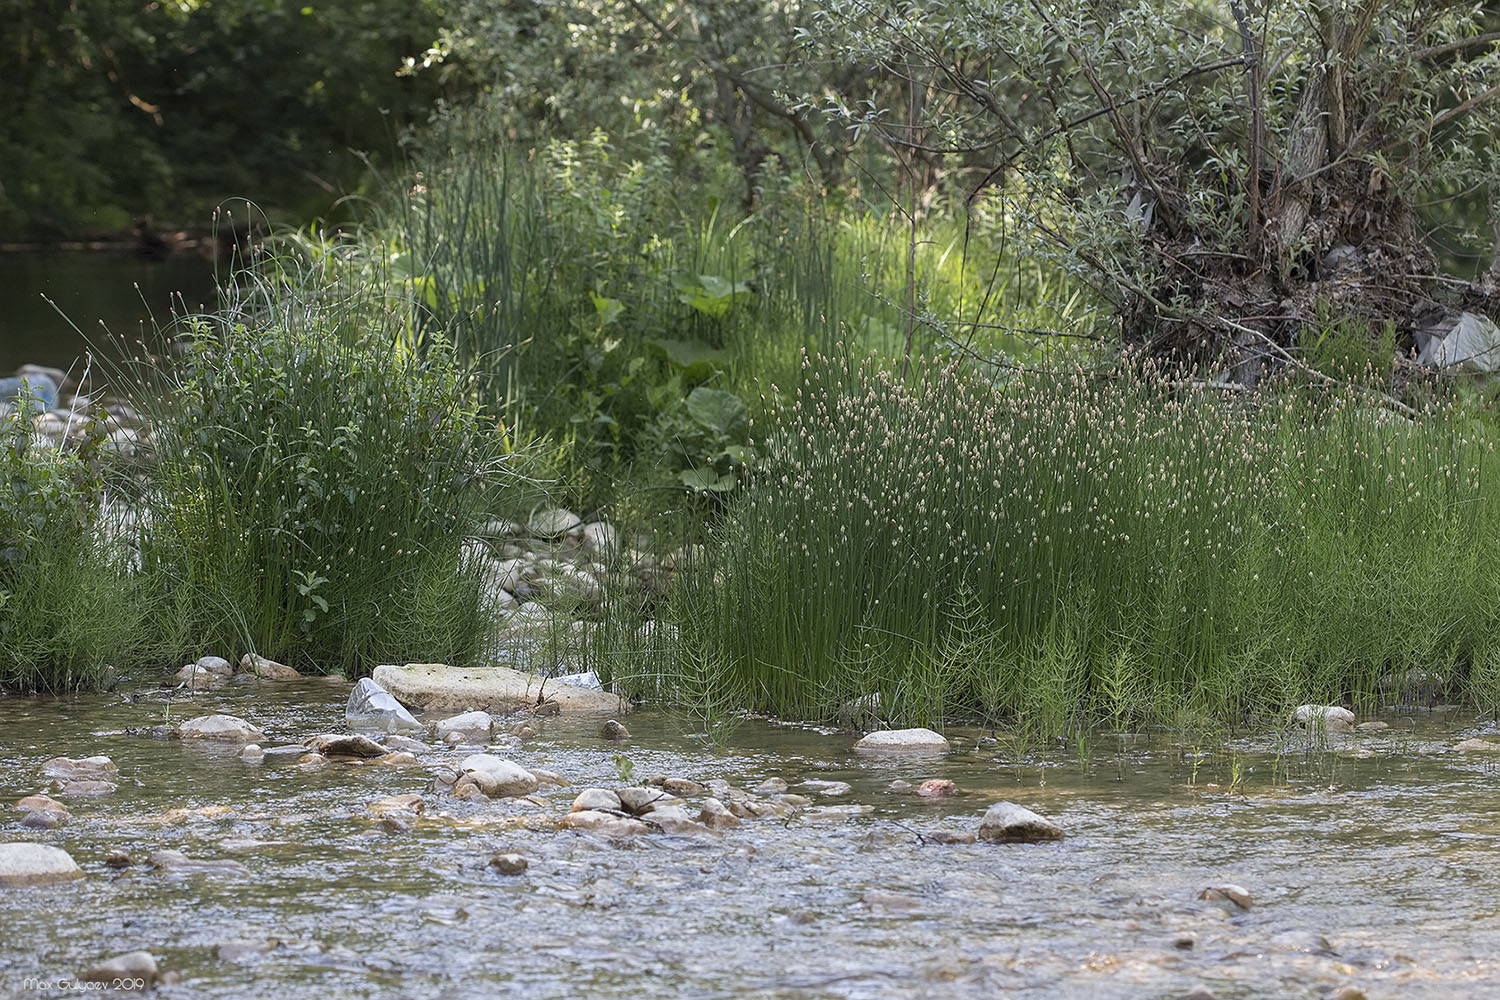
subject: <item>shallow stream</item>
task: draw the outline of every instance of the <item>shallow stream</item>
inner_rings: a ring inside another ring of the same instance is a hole
[[[1392,728],[1310,748],[1306,736],[1270,734],[1196,746],[1177,737],[1096,736],[1081,750],[1029,747],[976,730],[950,731],[950,753],[923,757],[856,755],[853,735],[746,720],[720,748],[676,717],[643,710],[627,717],[629,742],[602,741],[597,717],[543,719],[536,739],[499,738],[493,752],[566,776],[573,788],[546,788],[530,799],[473,803],[431,793],[433,765],[473,752],[435,747],[418,765],[242,763],[234,748],[150,737],[151,728],[214,710],[243,716],[267,731],[267,747],[341,730],[348,684],[311,680],[229,687],[186,704],[152,688],[71,698],[0,698],[0,840],[35,840],[66,848],[86,872],[81,880],[45,887],[0,890],[0,996],[35,996],[24,980],[72,975],[113,954],[145,948],[182,980],[157,992],[163,997],[676,997],[833,998],[1007,996],[1176,997],[1201,988],[1218,997],[1329,996],[1348,985],[1378,996],[1467,997],[1500,994],[1500,809],[1494,752],[1452,749],[1489,728],[1441,712],[1381,716]],[[869,804],[874,812],[846,819],[805,810],[711,835],[648,835],[615,841],[555,827],[581,787],[638,784],[655,773],[749,787],[775,775],[818,802]],[[73,817],[56,831],[23,829],[9,803],[46,788],[44,760],[106,754],[120,767],[114,794],[65,800]],[[972,833],[989,803],[1008,798],[1060,822],[1068,838],[1053,844],[935,844],[918,835],[937,829]],[[368,809],[376,799],[425,792],[426,813],[408,829],[386,830]],[[150,869],[146,856],[165,848],[244,869],[186,874]],[[1231,881],[1253,894],[1249,912],[1198,899],[1201,889]],[[957,782],[958,796],[930,801],[888,786],[938,777]],[[523,875],[503,876],[486,864],[500,850],[530,859]],[[853,790],[829,797],[797,788],[805,778],[847,782]],[[129,868],[105,864],[116,851],[131,855]]]

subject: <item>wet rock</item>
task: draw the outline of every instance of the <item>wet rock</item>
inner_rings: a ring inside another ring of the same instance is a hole
[[[1366,732],[1380,732],[1390,730],[1389,724],[1383,721],[1375,720],[1365,722],[1360,723],[1355,727],[1357,731]]]
[[[990,842],[1013,843],[1031,843],[1062,839],[1065,833],[1057,824],[1026,808],[1008,801],[1001,801],[990,806],[982,820],[978,832],[978,839]]]
[[[84,972],[79,978],[84,982],[117,986],[122,992],[151,989],[158,981],[158,966],[153,955],[146,951],[136,951],[113,957]]]
[[[946,750],[949,745],[947,740],[939,734],[927,728],[912,728],[908,729],[879,731],[868,734],[855,744],[854,749],[860,751],[889,752],[934,752]]]
[[[740,818],[736,816],[717,798],[709,797],[704,801],[698,818],[699,822],[710,829],[719,830],[728,829],[739,826],[741,822]]]
[[[839,804],[816,806],[808,809],[800,815],[803,820],[809,822],[841,822],[857,817],[873,813],[873,806],[865,804]]]
[[[707,827],[697,822],[697,818],[684,805],[660,805],[641,816],[647,825],[662,832],[674,834],[701,834],[710,832]]]
[[[1500,750],[1500,743],[1490,741],[1479,738],[1469,738],[1453,745],[1452,749],[1461,752],[1487,752]]]
[[[489,866],[504,875],[519,875],[525,872],[529,866],[528,858],[516,853],[498,853],[489,860]]]
[[[184,684],[191,690],[212,690],[222,686],[228,679],[217,674],[196,663],[184,665],[174,676],[174,680],[180,684]]]
[[[610,719],[601,727],[600,734],[601,739],[612,741],[623,741],[630,739],[630,734],[626,727],[616,720]]]
[[[198,659],[194,665],[202,670],[220,678],[226,680],[232,677],[234,672],[234,667],[229,660],[223,657],[212,655],[206,655]]]
[[[601,788],[586,788],[574,799],[570,812],[593,811],[623,811],[624,807],[619,796],[615,792]]]
[[[430,752],[432,748],[422,741],[398,734],[391,734],[384,737],[380,740],[388,750],[415,753],[423,753]]]
[[[657,775],[649,779],[647,783],[654,787],[659,787],[672,794],[680,796],[697,795],[704,793],[707,789],[700,783],[692,780],[662,775]]]
[[[345,711],[346,722],[350,728],[359,731],[377,730],[389,734],[423,731],[424,727],[388,692],[372,678],[363,678],[353,687]]]
[[[230,860],[215,860],[191,858],[179,850],[157,850],[150,855],[149,862],[154,870],[171,873],[192,874],[224,874],[244,876],[250,874],[243,864]]]
[[[265,758],[270,759],[284,760],[300,758],[306,755],[306,747],[296,744],[284,744],[266,748],[263,748],[262,752]]]
[[[118,768],[108,756],[92,756],[87,758],[79,759],[64,757],[52,758],[44,763],[42,772],[45,777],[66,780],[84,779],[95,780],[107,780],[118,772]]]
[[[809,779],[799,783],[797,787],[813,794],[834,797],[847,794],[852,791],[852,786],[847,782],[831,780]]]
[[[385,747],[366,736],[357,734],[322,734],[308,739],[304,745],[314,752],[329,758],[345,758],[364,759],[380,757],[388,752]]]
[[[895,779],[889,785],[887,789],[890,793],[903,794],[912,791],[914,786],[909,782],[902,779]]]
[[[263,732],[243,719],[235,716],[223,714],[212,714],[186,720],[177,727],[176,734],[180,739],[199,739],[246,743],[257,743],[265,737]]]
[[[0,843],[0,887],[9,888],[50,884],[81,877],[83,872],[66,851],[49,845],[27,842]]]
[[[258,764],[263,762],[265,758],[265,752],[258,744],[252,743],[243,747],[238,755],[239,759],[248,764]]]
[[[660,789],[645,787],[620,788],[616,793],[625,809],[637,815],[641,815],[653,812],[656,808],[680,805],[681,800]]]
[[[70,797],[86,797],[106,795],[116,792],[118,787],[112,782],[95,779],[80,779],[67,781],[53,781],[52,788],[60,794]]]
[[[1291,721],[1308,729],[1328,733],[1338,733],[1351,731],[1355,723],[1355,715],[1350,711],[1338,706],[1314,705],[1309,704],[1299,706],[1292,712]]]
[[[941,798],[955,796],[958,790],[956,785],[953,781],[946,779],[929,779],[922,782],[917,789],[917,794],[922,797],[929,798]]]
[[[566,685],[552,683],[539,676],[501,667],[458,668],[439,664],[409,664],[405,666],[383,665],[376,668],[373,679],[402,702],[435,711],[447,710],[460,711],[473,707],[493,713],[535,712],[544,688],[558,710],[572,714],[593,713],[615,715],[630,711],[629,703],[612,694]]]
[[[391,766],[402,766],[415,765],[420,763],[417,757],[410,753],[402,751],[386,753],[375,759],[375,763]]]
[[[472,711],[453,716],[439,721],[434,725],[434,735],[440,740],[446,743],[453,743],[456,736],[460,742],[480,743],[486,745],[493,739],[494,719],[489,713],[481,711]]]
[[[60,826],[71,817],[64,804],[45,795],[38,794],[24,797],[17,802],[15,808],[21,815],[21,826],[34,829],[54,829]]]
[[[571,782],[561,775],[549,770],[532,768],[531,772],[541,785],[546,785],[556,787],[571,787]]]
[[[1356,986],[1346,984],[1339,987],[1327,995],[1328,1000],[1367,1000],[1367,994],[1363,990]]]
[[[1247,911],[1251,908],[1252,902],[1251,895],[1247,889],[1236,884],[1226,883],[1204,888],[1197,897],[1201,900],[1220,902],[1226,902],[1243,911]]]
[[[534,739],[538,734],[537,728],[528,723],[521,723],[513,727],[511,733],[519,740],[523,741]]]
[[[492,798],[530,795],[538,789],[539,783],[533,774],[513,762],[490,754],[475,754],[466,758],[460,766],[461,776],[468,776],[484,794]]]
[[[786,781],[778,777],[772,777],[764,780],[751,789],[755,794],[766,795],[786,792],[790,786]]]
[[[370,805],[370,812],[379,818],[395,813],[408,813],[414,815],[422,815],[425,811],[425,803],[423,797],[418,794],[413,793],[386,797]]]
[[[549,508],[538,511],[531,516],[527,526],[530,533],[538,538],[552,538],[561,536],[583,524],[582,519],[574,513],[562,508]]]
[[[109,867],[117,869],[123,869],[131,867],[134,863],[132,856],[127,852],[123,850],[114,850],[105,859],[105,864]]]
[[[303,676],[300,672],[291,667],[255,654],[246,653],[239,662],[239,671],[262,679],[275,681],[294,680]]]
[[[768,797],[774,803],[791,808],[802,808],[811,805],[813,801],[810,797],[792,793],[782,793]]]
[[[933,844],[944,845],[975,844],[977,837],[973,832],[938,829],[927,832],[921,835],[924,842]]]
[[[626,837],[650,832],[650,828],[639,819],[619,816],[606,812],[591,810],[584,810],[566,815],[560,822],[560,828],[582,830],[613,838]]]
[[[1190,950],[1194,948],[1196,944],[1196,936],[1189,932],[1182,932],[1173,936],[1170,943],[1173,948],[1179,950]]]
[[[547,699],[533,706],[531,709],[532,714],[537,717],[554,717],[560,715],[562,711],[562,704],[556,698],[547,698]]]

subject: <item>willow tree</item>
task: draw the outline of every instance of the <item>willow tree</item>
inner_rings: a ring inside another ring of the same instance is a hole
[[[1096,288],[1128,342],[1219,364],[1237,381],[1254,382],[1269,358],[1289,359],[1319,320],[1335,314],[1410,336],[1458,308],[1500,316],[1500,165],[1500,9],[1493,4],[1411,0],[1200,0],[1191,3],[1030,0],[960,0],[936,5],[898,0],[822,0],[803,32],[808,60],[858,60],[906,81],[907,99],[890,107],[852,103],[836,93],[817,94],[829,115],[883,138],[889,147],[941,158],[967,171],[970,204],[1002,205],[1019,239]]]

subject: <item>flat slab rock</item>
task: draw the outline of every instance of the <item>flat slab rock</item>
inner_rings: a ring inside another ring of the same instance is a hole
[[[942,735],[924,727],[898,730],[886,730],[869,733],[855,744],[854,749],[861,751],[892,752],[932,752],[948,750],[949,743]]]
[[[264,738],[264,732],[241,718],[224,714],[216,714],[196,717],[182,722],[176,730],[176,735],[183,739],[202,739],[246,743],[258,742]]]
[[[1063,839],[1065,833],[1057,824],[1022,806],[1008,801],[1001,801],[990,806],[982,820],[978,832],[978,839],[985,841],[1007,843],[1031,843]]]
[[[426,710],[459,711],[470,708],[500,714],[533,710],[544,693],[547,701],[556,703],[565,714],[617,714],[629,711],[629,703],[614,694],[567,685],[504,667],[461,668],[440,664],[409,664],[404,666],[378,665],[373,674],[373,680],[400,701]]]
[[[18,887],[43,885],[81,877],[83,872],[66,851],[49,845],[27,842],[0,843],[0,887]]]

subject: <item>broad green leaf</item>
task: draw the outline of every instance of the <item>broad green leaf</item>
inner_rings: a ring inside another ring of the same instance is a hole
[[[700,386],[688,394],[686,401],[687,411],[694,421],[706,428],[728,436],[736,436],[744,430],[747,417],[746,407],[742,400],[732,393]]]
[[[688,488],[701,492],[727,492],[734,489],[738,482],[737,477],[732,473],[720,475],[709,468],[683,470],[679,475],[679,479]]]

